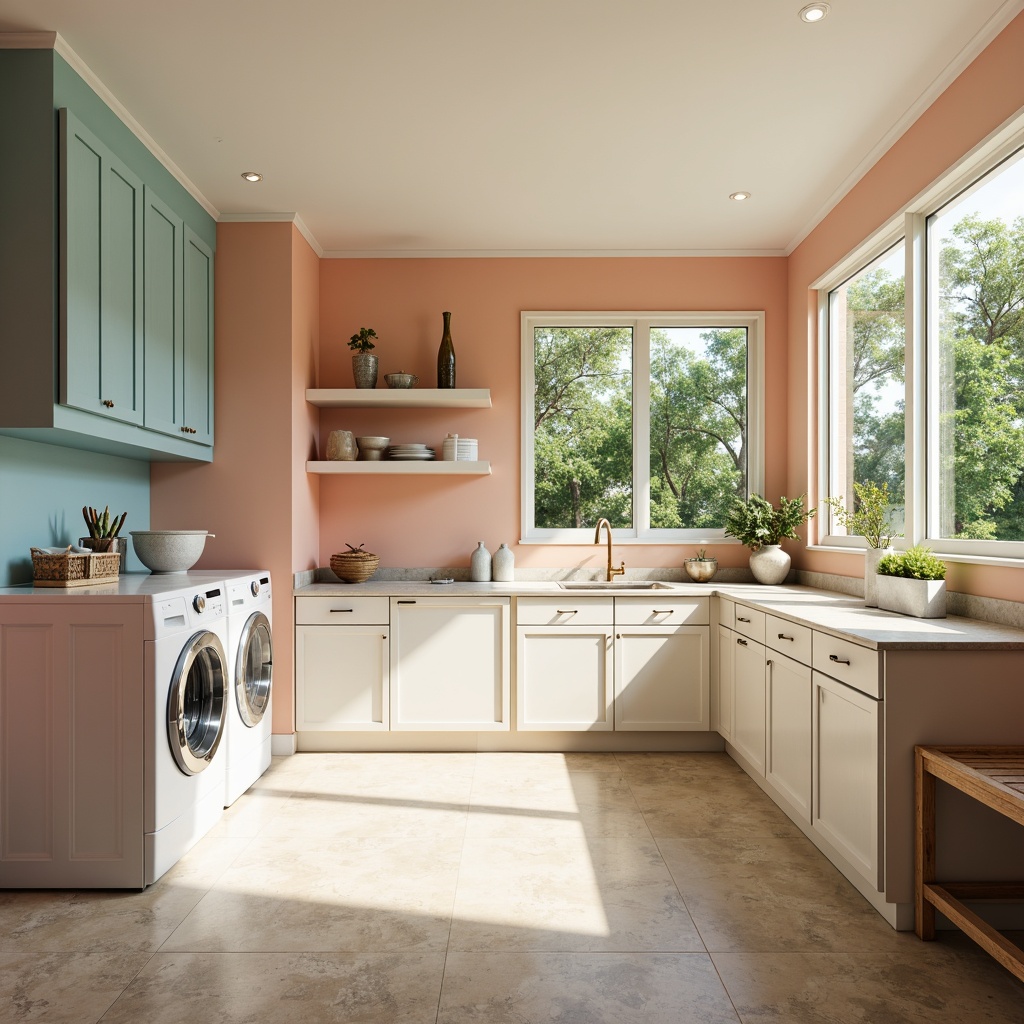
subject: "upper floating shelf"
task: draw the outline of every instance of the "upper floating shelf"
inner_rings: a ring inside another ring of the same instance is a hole
[[[491,408],[490,389],[343,389],[317,388],[306,390],[306,401],[318,407],[325,408]]]

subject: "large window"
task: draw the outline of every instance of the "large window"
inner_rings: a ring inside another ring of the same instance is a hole
[[[826,495],[841,496],[849,508],[855,484],[888,484],[894,517],[910,542],[924,542],[953,557],[1024,557],[1024,151],[1024,131],[984,146],[972,166],[964,166],[930,190],[861,257],[842,266],[820,289],[823,333],[822,421],[828,426],[821,467]],[[839,525],[827,527],[829,543],[847,542]]]
[[[608,518],[618,539],[661,542],[710,541],[722,539],[726,512],[732,500],[762,487],[760,375],[763,315],[759,313],[617,314],[575,313],[524,313],[522,318],[523,350],[523,539],[529,541],[590,542],[598,518]]]

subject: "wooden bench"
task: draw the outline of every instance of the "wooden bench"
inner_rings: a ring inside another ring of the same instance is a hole
[[[935,914],[936,908],[1018,978],[1024,981],[1024,951],[964,905],[963,900],[1024,901],[1024,881],[1000,882],[937,882],[936,877],[935,781],[939,779],[1015,822],[1024,826],[1024,746],[915,746],[915,931],[922,940],[932,940],[935,936]]]

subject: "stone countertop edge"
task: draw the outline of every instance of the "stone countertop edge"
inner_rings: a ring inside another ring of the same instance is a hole
[[[624,587],[611,591],[569,591],[559,588],[556,581],[519,581],[504,583],[475,583],[460,581],[449,584],[435,584],[427,580],[373,580],[357,584],[313,582],[301,586],[301,579],[293,591],[295,597],[435,597],[454,596],[529,597],[564,596],[566,600],[583,597],[618,596],[660,598],[706,596],[723,596],[767,613],[876,650],[1024,650],[1024,631],[1015,627],[956,616],[939,619],[918,619],[874,608],[865,608],[862,599],[801,585],[764,586],[760,584],[727,582],[703,584],[668,581],[671,589],[646,590]]]

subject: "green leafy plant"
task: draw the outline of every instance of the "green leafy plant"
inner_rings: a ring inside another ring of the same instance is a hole
[[[725,535],[734,537],[754,552],[765,545],[778,545],[783,538],[797,539],[797,528],[814,515],[816,510],[804,508],[804,495],[791,500],[782,495],[778,508],[758,494],[751,494],[747,501],[736,498],[726,518]]]
[[[921,545],[915,545],[902,552],[897,552],[884,556],[879,560],[877,571],[880,575],[923,580],[944,580],[946,575],[946,564],[934,555],[930,549]]]
[[[853,483],[855,498],[853,511],[845,507],[843,496],[826,498],[825,503],[830,507],[837,522],[846,529],[848,534],[863,536],[869,547],[876,549],[887,548],[895,537],[903,535],[894,531],[891,517],[892,511],[888,483],[877,485],[867,480],[864,484]]]
[[[708,555],[707,550],[702,548],[697,550],[697,552],[695,556],[687,560],[691,561],[717,561],[716,556]]]
[[[376,347],[371,339],[378,338],[374,330],[362,327],[357,334],[352,335],[348,344],[349,348],[354,351],[365,353]]]
[[[108,505],[100,515],[96,508],[85,506],[82,511],[91,538],[100,539],[117,537],[125,522],[127,513],[111,516]]]

